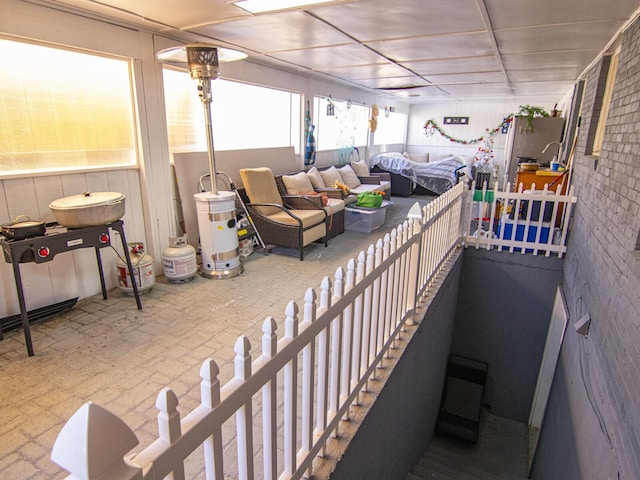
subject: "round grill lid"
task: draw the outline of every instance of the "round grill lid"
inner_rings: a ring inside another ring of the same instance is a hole
[[[67,209],[84,208],[94,206],[114,204],[124,200],[125,196],[121,193],[115,192],[84,192],[86,193],[61,198],[54,201],[49,205],[50,208],[59,209]]]

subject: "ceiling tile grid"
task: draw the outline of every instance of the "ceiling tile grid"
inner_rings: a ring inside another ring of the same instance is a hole
[[[106,16],[189,41],[193,40],[230,46],[249,53],[248,60],[310,75],[319,75],[388,93],[413,103],[449,98],[454,101],[488,99],[509,101],[522,96],[557,99],[571,88],[583,71],[604,49],[619,30],[640,7],[639,0],[450,0],[355,0],[251,16],[227,0],[152,0],[133,2],[126,0],[51,0],[52,4],[86,11],[102,18]]]

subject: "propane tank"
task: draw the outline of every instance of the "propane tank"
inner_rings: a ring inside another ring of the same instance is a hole
[[[188,243],[186,235],[178,237],[169,237],[169,246],[164,249],[162,254],[164,275],[172,283],[185,283],[193,279],[197,271],[196,253],[195,248]]]
[[[128,245],[134,278],[139,293],[145,293],[150,290],[155,283],[155,275],[153,269],[153,260],[152,256],[145,253],[144,244],[140,242],[130,242]],[[128,294],[133,294],[133,284],[125,260],[120,256],[116,263],[117,274],[118,278],[118,287]]]

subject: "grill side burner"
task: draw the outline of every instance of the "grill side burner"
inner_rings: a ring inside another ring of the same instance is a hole
[[[122,219],[105,225],[74,229],[68,229],[57,224],[49,226],[44,235],[18,240],[7,239],[0,236],[0,244],[3,250],[5,262],[12,264],[21,313],[22,323],[28,355],[33,356],[33,348],[31,338],[28,312],[26,306],[19,265],[23,263],[34,263],[38,264],[52,261],[57,254],[82,248],[94,247],[102,289],[103,299],[107,299],[106,285],[104,278],[100,249],[111,245],[111,229],[118,232],[121,240],[129,273],[132,279],[135,278],[124,232]],[[131,282],[138,309],[142,309],[140,298],[136,282]]]

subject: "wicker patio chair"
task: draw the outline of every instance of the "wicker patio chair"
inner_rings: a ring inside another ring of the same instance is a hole
[[[327,246],[327,215],[324,209],[315,202],[305,196],[294,196],[283,198],[278,191],[273,173],[268,167],[244,169],[239,171],[244,187],[244,192],[248,200],[247,207],[254,223],[264,242],[278,246],[298,249],[300,260],[304,260],[304,253],[303,248],[313,242],[320,240]]]

